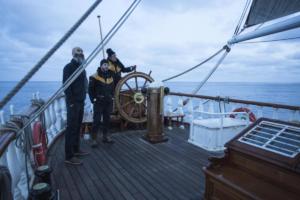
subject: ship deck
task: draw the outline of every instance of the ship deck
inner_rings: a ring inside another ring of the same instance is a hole
[[[176,127],[172,131],[164,130],[169,139],[167,143],[151,144],[145,141],[141,138],[145,133],[145,131],[127,131],[119,133],[114,133],[112,137],[115,141],[113,145],[100,143],[99,147],[94,149],[90,148],[87,142],[83,141],[82,148],[90,152],[91,154],[83,158],[84,165],[78,166],[69,166],[64,163],[64,142],[62,138],[57,141],[51,149],[49,156],[49,162],[54,170],[53,175],[53,184],[54,188],[59,190],[61,199],[71,199],[76,200],[83,199],[87,200],[92,199],[139,199],[202,199],[205,185],[205,179],[202,171],[202,167],[208,164],[208,157],[210,153],[188,143],[188,130],[182,130]]]

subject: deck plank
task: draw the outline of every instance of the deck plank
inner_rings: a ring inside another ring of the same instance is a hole
[[[194,174],[190,171],[191,170],[187,171],[184,164],[182,167],[182,161],[178,162],[178,159],[172,162],[168,154],[166,157],[161,158],[160,152],[155,152],[155,154],[154,155],[152,148],[149,152],[149,149],[145,155],[147,158],[146,162],[148,163],[147,166],[153,166],[158,172],[162,172],[163,174],[161,175],[165,175],[170,178],[168,178],[168,184],[173,185],[174,183],[174,188],[181,186],[177,189],[182,193],[186,193],[182,189],[186,190],[187,195],[191,193],[189,192],[193,192],[191,188],[191,187],[195,187],[196,188],[199,183],[199,181],[194,181],[194,176],[201,174],[201,170],[198,169],[199,174]],[[144,148],[145,144],[141,143],[140,144],[136,143],[134,144],[136,144],[138,148]],[[134,142],[133,140],[132,140],[128,140],[128,143],[129,141],[132,147]],[[191,184],[186,184],[186,183],[188,179]],[[161,144],[155,144],[156,147],[160,145]]]
[[[171,188],[171,193],[175,188],[175,193],[177,197],[179,197],[183,195],[186,196],[190,194],[190,192],[185,190],[189,190],[189,188],[184,188],[187,186],[181,185],[182,181],[184,181],[179,173],[181,173],[181,171],[176,169],[178,168],[176,167],[179,163],[171,163],[171,164],[164,160],[169,158],[161,159],[155,154],[153,154],[150,144],[145,144],[141,143],[141,145],[136,144],[131,142],[133,140],[127,140],[129,150],[132,146],[133,147],[145,150],[143,159],[140,158],[143,156],[136,156],[136,160],[151,169],[160,179],[164,184],[170,186]],[[155,146],[159,145],[160,144],[156,144]],[[149,148],[144,148],[147,147]]]
[[[130,131],[113,134],[114,144],[112,145],[100,143],[99,147],[94,149],[90,148],[87,142],[82,141],[82,148],[91,152],[89,156],[83,157],[83,166],[68,166],[64,164],[64,146],[63,137],[57,141],[51,151],[49,163],[54,170],[53,175],[53,187],[60,190],[61,199],[126,199],[146,199],[150,200],[155,199],[201,199],[204,193],[205,179],[201,168],[208,163],[207,157],[211,154],[199,148],[187,143],[188,131],[175,128],[171,131],[165,130],[165,132],[169,138],[169,142],[153,145],[141,139],[145,131]]]

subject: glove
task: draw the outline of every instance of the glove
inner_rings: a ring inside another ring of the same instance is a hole
[[[138,66],[134,65],[130,67],[132,68],[131,69],[132,71],[136,70],[136,67]]]

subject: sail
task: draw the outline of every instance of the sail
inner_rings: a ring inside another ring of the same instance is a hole
[[[245,23],[245,27],[247,27],[262,23],[278,18],[292,14],[297,12],[300,11],[300,0],[253,0],[248,16]]]

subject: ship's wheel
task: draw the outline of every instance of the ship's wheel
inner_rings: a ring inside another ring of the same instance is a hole
[[[142,93],[142,88],[146,87],[155,80],[149,75],[141,72],[134,72],[127,75],[120,80],[117,85],[115,89],[115,104],[118,111],[121,116],[126,120],[133,123],[141,123],[146,122],[147,118],[146,114],[147,108],[147,99],[146,95]]]

